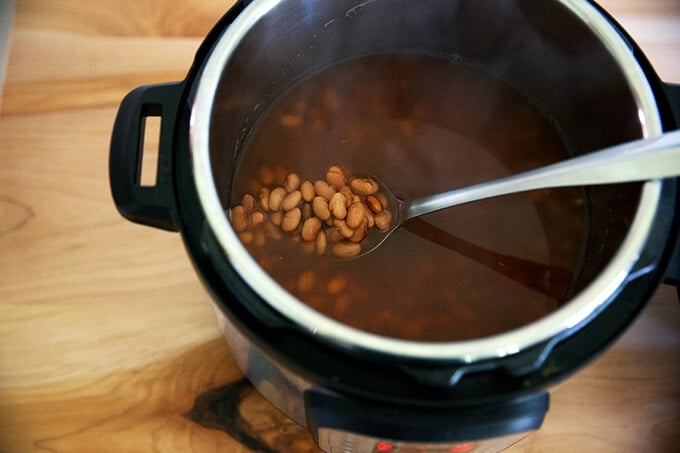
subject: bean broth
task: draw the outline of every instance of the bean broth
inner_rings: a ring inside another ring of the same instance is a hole
[[[243,196],[286,183],[286,176],[292,171],[302,180],[323,179],[330,166],[338,166],[348,173],[373,174],[401,198],[409,199],[516,173],[569,157],[557,129],[528,97],[484,71],[460,61],[419,54],[372,55],[345,61],[320,71],[299,82],[263,114],[239,158],[234,178],[232,207],[240,203]],[[312,308],[343,323],[370,332],[391,337],[423,341],[460,341],[501,333],[535,321],[559,307],[570,296],[587,236],[587,211],[582,189],[561,187],[511,195],[451,208],[409,221],[372,254],[344,261],[316,253],[300,239],[300,231],[271,233],[263,227],[259,240],[243,240],[250,253],[277,282]]]

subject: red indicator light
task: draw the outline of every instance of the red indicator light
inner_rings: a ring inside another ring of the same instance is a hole
[[[466,443],[468,444],[462,444],[451,447],[449,451],[452,453],[458,453],[471,451],[474,447],[475,446],[471,443]]]
[[[394,449],[393,445],[386,443],[385,443],[382,442],[377,444],[376,449],[379,452],[392,452]]]

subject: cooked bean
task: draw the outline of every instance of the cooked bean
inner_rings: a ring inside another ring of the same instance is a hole
[[[354,200],[356,196],[352,192],[350,187],[345,185],[340,188],[339,192],[345,197],[346,201],[346,206],[349,207],[349,206]]]
[[[311,217],[303,222],[301,232],[301,236],[303,240],[308,241],[315,241],[322,227],[321,221],[316,217]]]
[[[340,234],[342,237],[347,239],[352,237],[354,234],[354,229],[349,227],[346,222],[345,220],[335,219],[334,221],[334,225],[336,229]]]
[[[294,128],[298,127],[302,124],[303,120],[300,116],[292,114],[285,114],[287,115],[283,115],[280,119],[280,124],[286,127],[290,128]]]
[[[289,211],[294,208],[298,206],[302,199],[301,193],[299,190],[295,190],[287,195],[283,200],[281,206],[284,211]]]
[[[333,253],[338,257],[347,258],[354,257],[359,255],[361,251],[361,244],[355,243],[342,241],[334,244],[332,248]]]
[[[243,232],[248,228],[249,224],[248,215],[245,208],[241,205],[238,205],[231,209],[231,220],[233,228],[237,232]]]
[[[371,212],[375,214],[379,213],[383,210],[383,206],[379,199],[376,195],[372,194],[366,196],[366,205]]]
[[[344,171],[340,167],[336,166],[331,166],[328,170],[326,176],[326,180],[329,185],[334,188],[338,189],[345,185],[346,181],[346,177]]]
[[[374,194],[375,196],[379,201],[384,209],[388,208],[387,207],[387,198],[385,194],[380,192]]]
[[[265,214],[259,211],[255,211],[251,213],[250,218],[250,224],[254,226],[256,226],[264,223],[265,219]]]
[[[361,195],[366,195],[375,194],[379,188],[378,183],[374,179],[370,178],[355,178],[350,182],[350,186],[353,190],[355,192]]]
[[[327,200],[320,196],[318,196],[313,199],[312,204],[312,209],[315,215],[320,219],[325,221],[330,218],[331,214]]]
[[[342,193],[336,192],[331,198],[329,204],[329,208],[331,212],[336,219],[343,219],[346,217],[347,213],[346,199]]]
[[[329,225],[332,227],[326,230],[327,239],[329,243],[333,243],[338,242],[343,240],[344,238],[338,229],[333,226],[335,225]]]
[[[273,225],[279,226],[282,224],[283,218],[283,212],[279,211],[277,211],[270,214],[270,220]]]
[[[248,244],[252,243],[254,239],[254,234],[250,231],[244,231],[240,233],[239,234],[239,238],[242,243],[247,245]]]
[[[285,231],[290,232],[295,231],[299,227],[301,219],[301,211],[299,208],[295,208],[288,211],[284,214],[283,219],[281,225],[281,229]]]
[[[265,232],[260,229],[254,232],[254,244],[258,247],[262,247],[266,244],[266,239]]]
[[[264,211],[266,212],[270,210],[269,201],[270,191],[266,187],[262,187],[264,188],[261,188],[258,196],[259,200],[260,208]]]
[[[322,197],[329,201],[336,191],[324,180],[316,180],[314,184],[315,191],[317,195]]]
[[[390,226],[392,216],[390,212],[384,209],[381,213],[375,215],[374,219],[375,221],[375,226],[381,231],[386,231]]]
[[[375,222],[374,215],[368,208],[366,211],[366,217],[368,224],[368,228],[372,228],[375,226]]]
[[[311,271],[304,271],[298,278],[297,283],[297,287],[300,292],[305,293],[309,292],[313,288],[316,278],[315,274]]]
[[[277,211],[281,210],[283,201],[287,194],[285,188],[279,186],[271,190],[269,198],[269,206],[272,211]]]
[[[351,228],[357,228],[361,225],[364,220],[366,216],[366,210],[362,202],[355,202],[351,204],[347,210],[346,223]]]
[[[288,193],[292,192],[298,189],[301,183],[300,179],[298,175],[294,173],[289,173],[286,177],[285,184],[284,182],[284,187]]]
[[[255,207],[256,203],[256,202],[253,196],[249,194],[245,194],[242,199],[241,205],[245,208],[246,212],[249,213],[253,211]]]
[[[342,275],[336,275],[328,282],[327,287],[327,291],[332,295],[337,295],[341,293],[345,289],[347,285],[347,278]]]
[[[354,233],[349,239],[351,242],[358,243],[362,241],[367,235],[368,231],[368,219],[364,216],[362,221],[358,227],[354,231]]]
[[[302,182],[300,186],[300,189],[302,197],[306,202],[311,202],[316,195],[315,191],[314,186],[311,182],[306,180],[306,181]]]
[[[318,255],[322,255],[325,254],[327,247],[328,241],[327,236],[325,231],[321,230],[317,236],[316,240],[315,241],[315,250]]]

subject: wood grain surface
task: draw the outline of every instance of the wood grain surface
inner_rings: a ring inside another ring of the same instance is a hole
[[[108,143],[118,104],[127,92],[138,85],[183,79],[200,41],[232,2],[219,0],[98,0],[17,0],[0,117],[0,452],[311,452],[316,450],[307,433],[279,414],[244,381],[218,331],[209,296],[197,279],[178,235],[135,225],[122,219],[115,210],[108,186]],[[637,321],[611,349],[552,391],[552,405],[542,429],[506,450],[514,452],[634,451],[657,452],[680,451],[680,308],[673,288],[662,286]],[[680,83],[680,3],[676,0],[607,0],[602,3],[637,40],[664,81]],[[241,416],[239,433],[221,415],[226,408],[213,402],[232,403]]]

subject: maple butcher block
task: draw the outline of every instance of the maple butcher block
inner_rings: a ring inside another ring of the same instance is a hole
[[[127,92],[140,85],[183,80],[201,41],[233,1],[102,0],[91,4],[66,0],[17,0],[8,37],[0,118],[0,452],[52,451],[57,452],[317,452],[310,435],[266,402],[243,377],[219,331],[210,297],[193,269],[179,235],[131,224],[119,215],[111,198],[108,176],[109,141],[118,106]],[[680,306],[675,288],[662,284],[636,321],[607,351],[551,391],[551,407],[541,428],[505,450],[509,452],[636,451],[673,452],[680,443]],[[680,83],[680,4],[674,0],[606,0],[599,3],[634,37],[664,82]],[[144,170],[155,163],[144,161]]]

